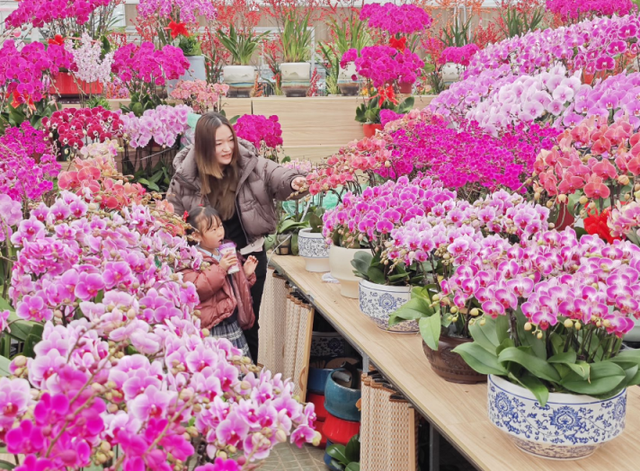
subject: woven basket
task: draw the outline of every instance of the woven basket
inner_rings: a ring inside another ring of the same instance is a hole
[[[282,334],[285,330],[286,317],[282,314],[286,311],[286,297],[289,292],[285,279],[276,275],[274,270],[269,270],[267,275],[260,313],[259,347],[258,362],[274,374],[279,373],[283,373],[284,365],[283,349],[286,337]]]

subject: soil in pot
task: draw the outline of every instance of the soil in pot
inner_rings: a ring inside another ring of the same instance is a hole
[[[472,384],[487,382],[487,376],[482,374],[478,373],[469,366],[460,355],[451,351],[458,346],[464,343],[472,342],[472,339],[451,337],[449,336],[441,335],[439,339],[438,351],[434,351],[423,341],[423,350],[434,372],[444,379],[449,382],[464,384]]]

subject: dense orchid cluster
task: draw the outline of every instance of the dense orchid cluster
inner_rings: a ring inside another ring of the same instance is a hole
[[[0,242],[3,242],[11,237],[12,233],[12,227],[16,226],[22,219],[22,202],[11,199],[9,195],[5,194],[0,194]]]
[[[144,84],[164,85],[167,80],[178,79],[190,66],[181,48],[168,45],[156,50],[152,42],[144,42],[139,46],[133,43],[126,44],[115,52],[112,70],[127,86],[130,92],[140,91],[140,87]]]
[[[281,163],[282,166],[286,168],[291,169],[297,170],[301,174],[307,174],[313,170],[314,166],[311,161],[294,159],[293,160],[289,160]]]
[[[432,19],[425,10],[416,5],[410,4],[397,5],[391,2],[383,4],[373,3],[363,5],[360,12],[360,20],[368,20],[368,27],[378,29],[386,32],[392,35],[408,35],[422,32],[429,28],[432,23]]]
[[[222,84],[218,83],[210,84],[203,80],[197,79],[193,81],[179,80],[175,88],[171,93],[171,97],[178,100],[182,100],[184,104],[191,107],[195,113],[203,114],[212,111],[217,111],[220,98],[226,96],[229,88],[228,84]]]
[[[621,242],[611,245],[594,236],[587,235],[578,239],[572,229],[561,232],[552,231],[542,232],[526,243],[513,245],[503,240],[496,248],[496,240],[491,238],[481,241],[478,254],[459,267],[453,277],[442,282],[442,289],[458,308],[464,308],[476,300],[484,314],[494,318],[520,308],[534,328],[545,331],[551,326],[569,321],[572,326],[601,329],[601,334],[621,337],[633,327],[632,317],[638,317],[640,302],[637,292],[640,264],[640,248],[628,242]]]
[[[391,82],[396,80],[401,83],[407,83],[411,84],[415,82],[418,76],[419,72],[424,66],[424,62],[414,53],[407,49],[401,51],[391,46],[378,45],[365,47],[359,52],[355,49],[350,49],[344,53],[341,59],[341,66],[345,68],[350,61],[355,63],[357,73],[363,77],[370,79],[376,88],[383,87],[386,83]]]
[[[473,55],[481,49],[475,44],[471,43],[461,47],[448,47],[443,50],[438,60],[439,64],[454,63],[464,66],[468,66]]]
[[[576,20],[592,15],[597,16],[611,16],[615,14],[619,16],[623,16],[628,14],[633,10],[634,6],[631,0],[547,0],[546,5],[547,10],[561,17],[563,21]]]
[[[488,69],[495,69],[506,64],[514,74],[529,74],[547,70],[559,62],[565,64],[571,73],[584,69],[591,74],[597,71],[606,71],[613,70],[617,64],[625,64],[629,59],[637,57],[639,49],[636,40],[640,24],[637,14],[628,16],[599,17],[583,21],[577,24],[566,27],[532,31],[520,37],[517,36],[489,46],[474,55],[469,66],[464,73],[465,78],[476,76]],[[583,5],[588,2],[577,1],[576,4]],[[606,2],[612,6],[617,2]]]
[[[318,165],[312,172],[307,175],[307,180],[309,184],[309,190],[312,195],[333,190],[352,184],[352,191],[357,192],[360,188],[360,181],[364,175],[368,175],[371,181],[373,172],[379,170],[389,160],[390,152],[386,147],[385,140],[374,137],[352,142],[348,145],[342,148],[335,154],[329,157],[323,165]]]
[[[112,0],[86,0],[82,1],[72,0],[22,0],[14,11],[5,20],[7,26],[17,28],[26,24],[30,24],[37,28],[41,28],[55,20],[73,19],[79,26],[89,21],[92,12],[98,8],[109,4]]]
[[[141,117],[137,117],[133,112],[120,116],[124,125],[123,129],[124,139],[128,142],[130,147],[134,148],[145,147],[153,140],[158,145],[170,147],[174,145],[178,137],[189,129],[188,120],[188,116],[192,111],[191,107],[184,105],[171,106],[165,105],[160,105],[154,109],[146,110]]]
[[[215,3],[210,0],[142,0],[138,3],[137,12],[141,19],[152,19],[159,16],[167,18],[175,16],[181,21],[191,24],[197,24],[198,17],[202,16],[208,20],[215,20],[216,16],[216,12]]]
[[[117,171],[115,158],[119,150],[117,141],[107,140],[103,143],[95,143],[83,148],[79,155],[73,160],[76,170],[72,171],[64,171],[60,173],[58,185],[61,190],[74,191],[86,201],[91,201],[96,203],[105,210],[118,210],[136,204],[140,204],[145,194],[145,189],[138,183],[130,183]]]
[[[398,121],[388,123],[382,136],[386,143],[388,165],[381,166],[376,172],[384,178],[397,178],[402,175],[414,175],[419,172],[442,181],[445,187],[458,190],[467,198],[472,200],[482,194],[502,188],[514,191],[524,191],[524,182],[531,175],[533,163],[540,150],[551,148],[553,138],[559,133],[555,130],[535,125],[526,128],[522,126],[509,127],[495,137],[486,133],[475,122],[461,121],[458,127],[451,127],[445,119],[425,111],[419,112],[415,111]]]
[[[6,129],[4,135],[0,137],[0,194],[8,195],[14,201],[26,202],[28,200],[38,200],[46,193],[53,189],[53,179],[58,176],[61,166],[56,160],[55,152],[50,144],[45,132],[33,128],[26,120],[20,127],[11,127]]]
[[[59,69],[77,70],[73,57],[62,45],[52,44],[46,46],[39,42],[34,42],[27,44],[16,44],[15,40],[10,39],[3,42],[0,52],[0,91],[6,96],[12,95],[14,108],[25,102],[33,108],[34,103],[40,101],[48,93],[50,81],[49,77],[58,73]]]
[[[114,58],[114,52],[110,52],[101,57],[102,51],[102,46],[99,41],[94,41],[87,33],[83,33],[79,47],[75,47],[71,40],[65,41],[65,47],[72,56],[77,67],[77,71],[74,74],[77,78],[88,83],[98,82],[105,84],[111,81],[111,69]]]
[[[411,181],[406,177],[400,177],[397,182],[389,181],[382,185],[364,189],[360,197],[348,192],[343,198],[342,203],[332,210],[326,212],[323,217],[323,235],[329,243],[339,241],[345,246],[350,246],[356,243],[374,248],[382,246],[394,229],[408,223],[415,218],[424,216],[431,212],[433,208],[455,198],[455,193],[443,188],[442,184],[427,177],[419,177]]]
[[[13,271],[10,293],[18,317],[46,324],[33,359],[15,358],[10,369],[16,378],[0,380],[0,390],[12,391],[11,399],[16,405],[0,410],[0,431],[10,453],[25,455],[25,463],[40,463],[50,469],[74,468],[116,460],[114,469],[186,469],[186,461],[195,451],[189,439],[200,435],[207,447],[207,455],[233,458],[241,470],[266,457],[273,446],[290,436],[298,445],[318,438],[312,428],[315,417],[313,406],[304,407],[293,399],[293,384],[249,366],[227,340],[216,340],[200,330],[195,307],[199,302],[194,284],[182,282],[179,269],[201,265],[201,254],[181,237],[174,237],[148,207],[134,205],[119,212],[104,213],[70,192],[63,192],[52,206],[39,205],[12,236],[12,242],[21,249]],[[122,455],[114,458],[112,448],[119,445]]]
[[[521,240],[526,240],[538,233],[547,230],[549,210],[545,207],[526,202],[522,196],[510,194],[504,191],[498,191],[472,204],[464,200],[452,198],[434,206],[424,217],[417,218],[391,232],[391,239],[383,256],[396,263],[401,262],[409,266],[416,261],[420,262],[431,261],[434,268],[440,263],[450,266],[457,266],[476,258],[481,248],[480,241],[488,234],[496,235],[486,240],[499,241],[514,236]],[[501,253],[494,244],[496,254]]]
[[[582,206],[592,201],[602,210],[613,193],[616,199],[624,201],[625,195],[634,188],[625,190],[629,183],[633,184],[640,171],[640,133],[635,132],[626,119],[622,119],[609,126],[604,119],[592,117],[571,130],[566,130],[558,139],[558,145],[550,150],[544,150],[539,154],[534,166],[535,172],[534,189],[539,199],[545,193],[547,198],[560,203],[565,202],[567,196],[579,192],[584,193],[585,199]]]
[[[268,117],[260,115],[253,115],[245,114],[239,118],[234,126],[235,131],[238,137],[246,140],[252,143],[261,154],[266,157],[277,155],[277,150],[283,145],[282,130],[277,115],[273,115]]]
[[[67,108],[54,112],[50,118],[44,117],[41,124],[50,135],[51,139],[63,148],[67,146],[76,150],[82,149],[87,144],[120,138],[123,132],[124,125],[119,111],[113,112],[100,106],[93,108]]]

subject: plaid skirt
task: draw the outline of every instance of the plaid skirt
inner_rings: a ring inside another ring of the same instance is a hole
[[[248,346],[243,332],[239,326],[237,320],[229,322],[227,321],[223,321],[216,325],[211,330],[211,336],[217,338],[225,338],[231,342],[233,346],[241,350],[242,350],[244,356],[251,358]]]

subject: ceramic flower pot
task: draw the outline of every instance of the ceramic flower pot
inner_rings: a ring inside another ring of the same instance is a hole
[[[624,335],[623,339],[627,342],[632,342],[636,343],[640,342],[640,319],[636,319],[635,322],[634,327],[628,333]]]
[[[360,422],[354,422],[341,419],[336,417],[331,414],[328,414],[323,425],[323,434],[331,443],[335,443],[343,445],[346,445],[352,437],[360,432]]]
[[[346,421],[359,422],[361,418],[361,414],[356,405],[361,396],[361,389],[351,387],[350,384],[352,377],[350,373],[344,368],[339,368],[332,371],[327,379],[325,387],[325,408],[328,413],[338,418]]]
[[[347,341],[343,339],[339,333],[335,332],[314,332],[312,334],[312,339],[310,351],[310,356],[316,359],[323,358],[336,358],[348,356],[352,350]]]
[[[611,440],[621,434],[625,426],[627,394],[625,390],[612,398],[602,400],[590,396],[555,393],[551,393],[546,407],[541,407],[534,395],[528,390],[491,374],[488,381],[488,406],[489,418],[492,423],[507,434],[521,450],[539,457],[560,460],[573,460],[590,456],[601,444]]]
[[[311,64],[307,62],[292,62],[290,63],[281,63],[279,67],[281,75],[281,88],[287,97],[304,97],[310,87]]]
[[[389,286],[373,283],[362,279],[359,284],[359,304],[360,310],[372,320],[381,329],[385,331],[397,333],[415,333],[419,331],[418,324],[416,321],[406,321],[393,326],[389,326],[389,321],[390,315],[405,303],[411,299],[411,286]]]
[[[250,92],[254,87],[256,72],[255,67],[248,65],[231,65],[223,67],[223,80],[225,84],[229,85],[229,92],[238,97],[250,97]]]
[[[365,137],[370,138],[375,136],[377,130],[382,130],[383,128],[382,124],[376,124],[366,123],[368,124],[363,124],[363,132]]]
[[[399,90],[401,94],[411,94],[413,89],[413,83],[399,82],[398,84]]]
[[[341,295],[345,297],[357,299],[359,296],[359,282],[361,278],[356,277],[351,262],[357,252],[368,252],[368,249],[350,249],[331,245],[329,257],[330,261],[330,268],[331,276],[339,280],[340,284]]]
[[[203,55],[198,55],[194,56],[185,56],[190,65],[188,69],[176,80],[167,80],[167,93],[170,95],[180,80],[186,81],[205,80],[205,82],[207,77],[206,75],[205,60]]]
[[[53,80],[53,84],[50,88],[50,93],[54,94],[58,93],[62,96],[79,96],[81,92],[79,87],[74,80],[73,75],[67,72],[59,72],[57,76]],[[81,80],[77,80],[84,94],[101,94],[103,91],[103,84],[99,82],[88,83]]]
[[[463,67],[455,63],[449,62],[444,65],[441,70],[442,80],[445,85],[449,85],[460,80],[460,77],[464,69]]]
[[[328,415],[328,414],[324,406],[325,399],[324,394],[318,394],[309,392],[307,395],[307,402],[313,403],[315,407],[315,411],[318,421],[325,421]]]
[[[305,267],[308,272],[327,272],[330,270],[329,261],[329,248],[324,238],[321,233],[311,233],[311,228],[306,228],[299,231],[298,244],[299,255],[305,258]]]
[[[316,394],[320,394],[324,395],[327,379],[333,370],[328,368],[318,368],[310,367],[308,377],[308,383],[307,387],[308,391]]]
[[[337,83],[342,95],[349,96],[356,96],[358,93],[360,88],[361,82],[357,76],[355,64],[349,63],[346,68],[340,67]],[[356,80],[352,79],[356,76]]]
[[[438,344],[438,350],[432,350],[423,340],[422,344],[424,353],[428,360],[433,371],[448,382],[464,384],[473,384],[486,382],[487,378],[485,375],[478,373],[467,364],[460,355],[452,351],[456,347],[461,344],[471,342],[471,339],[459,338],[441,335]]]

